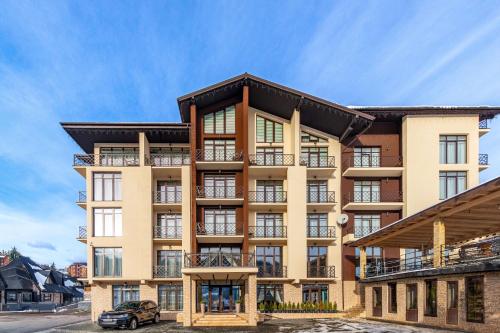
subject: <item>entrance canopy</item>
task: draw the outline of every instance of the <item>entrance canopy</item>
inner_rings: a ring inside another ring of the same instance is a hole
[[[500,176],[450,198],[410,216],[393,223],[377,231],[350,243],[350,246],[359,247],[373,246],[384,247],[414,248],[416,249],[433,247],[435,231],[435,222],[439,221],[445,225],[446,231],[443,240],[445,244],[451,244],[489,235],[500,232]]]

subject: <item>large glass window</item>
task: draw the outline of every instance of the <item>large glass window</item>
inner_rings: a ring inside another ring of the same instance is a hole
[[[252,164],[259,165],[276,166],[274,165],[283,165],[285,161],[285,158],[283,154],[283,148],[277,147],[258,147],[256,151],[255,160],[256,161],[252,161],[251,160]]]
[[[235,140],[204,140],[204,161],[229,161],[236,160]]]
[[[380,167],[380,147],[354,147],[354,154],[353,167]]]
[[[325,167],[329,166],[328,151],[328,147],[301,147],[301,160],[306,162],[308,167]]]
[[[257,303],[258,305],[262,303],[267,304],[271,304],[276,303],[281,304],[284,300],[283,284],[257,284]]]
[[[306,132],[302,131],[301,134],[301,142],[304,143],[324,143],[328,141],[324,138],[316,136]]]
[[[172,284],[168,285],[158,285],[158,299],[159,307],[161,311],[183,311],[183,286],[180,284]]]
[[[182,215],[178,213],[159,213],[157,216],[157,224],[155,236],[157,238],[179,239],[182,238]]]
[[[323,277],[327,275],[327,255],[328,251],[326,246],[309,246],[308,249],[308,267],[307,265],[308,271],[308,277]]]
[[[380,202],[380,181],[354,181],[354,202]]]
[[[283,237],[283,213],[256,213],[256,224],[255,237]]]
[[[157,181],[157,187],[156,202],[167,203],[177,203],[182,201],[182,186],[180,181]]]
[[[13,291],[6,291],[6,299],[7,303],[17,303],[18,296],[17,292]]]
[[[388,283],[388,312],[393,313],[397,313],[397,284],[395,283]]]
[[[122,190],[121,173],[93,173],[93,201],[115,201],[122,200]]]
[[[204,174],[204,197],[209,198],[235,198],[238,193],[236,193],[236,180],[234,174],[226,174],[218,175]]]
[[[105,236],[109,237],[116,236],[122,236],[122,212],[121,208],[94,208],[94,225],[93,229],[95,237],[100,237]]]
[[[462,192],[466,190],[467,186],[467,176],[466,172],[448,171],[440,171],[440,199],[446,199],[457,194]]]
[[[204,133],[209,134],[235,134],[235,106],[233,105],[221,110],[215,112],[209,113],[204,115]]]
[[[204,208],[204,232],[208,235],[236,235],[236,211],[234,208],[222,209],[212,209]]]
[[[278,246],[256,246],[256,258],[259,276],[279,277],[283,275],[282,256],[282,247]]]
[[[139,147],[100,147],[100,165],[107,166],[139,166]]]
[[[113,308],[125,302],[132,301],[140,301],[140,294],[138,285],[113,285],[112,289],[113,295]]]
[[[325,180],[308,180],[307,183],[307,202],[314,203],[328,202],[328,182]]]
[[[466,320],[470,322],[475,322],[484,323],[484,281],[482,276],[476,276],[472,277],[467,277],[465,281],[466,295]]]
[[[328,231],[328,213],[307,213],[307,228],[308,226],[307,236],[311,238],[316,238],[327,237],[329,236]]]
[[[367,268],[374,272],[381,272],[383,267],[382,252],[382,248],[378,247],[366,247],[366,262]],[[360,249],[355,247],[355,279],[358,280],[360,279]]]
[[[176,250],[158,250],[157,253],[157,266],[162,267],[161,271],[165,274],[162,274],[167,277],[180,277],[181,273],[181,269],[182,263],[181,264],[182,255],[182,251]]]
[[[461,164],[466,163],[466,152],[467,140],[465,135],[440,135],[440,164]]]
[[[425,283],[425,295],[426,299],[425,306],[425,315],[428,316],[437,316],[437,280],[426,280]]]
[[[380,229],[380,215],[368,215],[354,215],[354,237],[359,238],[367,235],[379,229]]]
[[[95,247],[94,250],[94,277],[118,277],[122,275],[122,248],[99,248]]]
[[[256,118],[256,134],[257,142],[283,142],[283,124],[258,116]]]
[[[306,284],[302,285],[302,298],[303,302],[307,302],[316,304],[319,303],[328,303],[328,285]]]
[[[283,185],[283,180],[257,180],[256,185],[256,193],[255,202],[282,202],[284,198]]]

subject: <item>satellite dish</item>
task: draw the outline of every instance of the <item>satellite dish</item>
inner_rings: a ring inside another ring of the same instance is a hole
[[[337,218],[337,223],[341,226],[345,225],[348,221],[349,218],[347,214],[340,214]]]

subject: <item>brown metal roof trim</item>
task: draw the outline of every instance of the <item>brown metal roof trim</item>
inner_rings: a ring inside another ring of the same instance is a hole
[[[498,114],[500,114],[500,106],[427,106],[424,105],[420,106],[348,106],[348,108],[366,113],[375,116],[376,118],[401,117],[408,115],[454,115],[475,114],[479,115],[481,119],[490,119],[494,117]]]

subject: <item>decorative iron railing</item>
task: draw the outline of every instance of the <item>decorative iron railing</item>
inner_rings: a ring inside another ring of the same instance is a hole
[[[308,226],[307,229],[307,237],[310,238],[335,238],[336,236],[336,230],[334,226]]]
[[[243,188],[240,186],[224,186],[220,187],[210,186],[197,186],[196,188],[197,198],[221,199],[228,199],[243,198]]]
[[[374,226],[364,226],[354,225],[350,232],[353,233],[355,238],[359,238],[363,237],[380,229],[380,227]]]
[[[489,129],[489,123],[488,119],[483,119],[479,121],[479,129]]]
[[[155,226],[154,229],[154,238],[161,239],[182,239],[182,227],[180,226]]]
[[[287,227],[285,226],[249,226],[248,229],[249,237],[252,238],[286,238],[287,236]]]
[[[233,149],[196,149],[196,161],[205,162],[228,162],[243,161],[243,155],[242,151],[238,151]]]
[[[258,153],[249,155],[249,164],[253,166],[294,166],[294,154],[270,153]]]
[[[81,239],[87,239],[87,227],[85,226],[79,226],[78,233],[78,237],[76,238]]]
[[[322,156],[306,155],[302,155],[301,158],[301,165],[305,165],[309,168],[335,168],[335,157],[333,156]]]
[[[365,191],[355,191],[350,193],[346,193],[343,198],[344,205],[352,202],[357,203],[367,203],[388,202],[402,202],[402,192],[381,191],[383,192],[375,191],[371,192]]]
[[[75,166],[116,166],[120,167],[127,166],[139,166],[139,154],[131,153],[133,154],[75,154],[73,164]]]
[[[79,191],[78,196],[77,203],[85,203],[87,202],[87,198],[86,191]]]
[[[180,278],[182,277],[181,270],[182,268],[180,263],[177,265],[167,265],[153,266],[153,277],[156,278]]]
[[[307,193],[307,202],[310,203],[335,203],[335,192],[333,191],[312,191],[308,190]]]
[[[324,266],[308,265],[307,270],[307,277],[310,278],[335,278],[335,266]]]
[[[216,252],[212,253],[184,253],[184,266],[188,268],[211,267],[255,267],[255,258],[254,253],[233,253]]]
[[[287,266],[272,266],[258,265],[258,270],[257,277],[262,278],[286,278],[287,276]]]
[[[488,154],[479,154],[479,158],[478,161],[479,165],[488,165]]]
[[[180,166],[185,165],[189,165],[191,160],[189,153],[165,153],[161,154],[150,154],[149,157],[145,157],[146,163],[148,165],[159,167]]]
[[[156,203],[181,203],[182,201],[182,193],[179,191],[170,191],[166,190],[168,191],[153,191],[153,202]]]
[[[242,235],[243,233],[241,226],[240,228],[241,223],[239,224],[235,223],[207,224],[209,223],[202,224],[200,221],[197,225],[197,235],[216,236],[221,236]]]
[[[343,159],[343,170],[350,168],[367,168],[390,167],[402,167],[402,160],[401,156],[383,156],[372,154],[363,154],[361,155],[350,156],[349,158]]]
[[[496,237],[488,239],[482,240],[473,243],[461,245],[450,245],[442,246],[441,251],[441,266],[447,266],[465,264],[482,260],[489,259],[500,258],[500,237]]]
[[[248,201],[254,203],[286,203],[287,201],[287,192],[285,191],[275,191],[269,190],[271,191],[249,191],[248,194]]]

